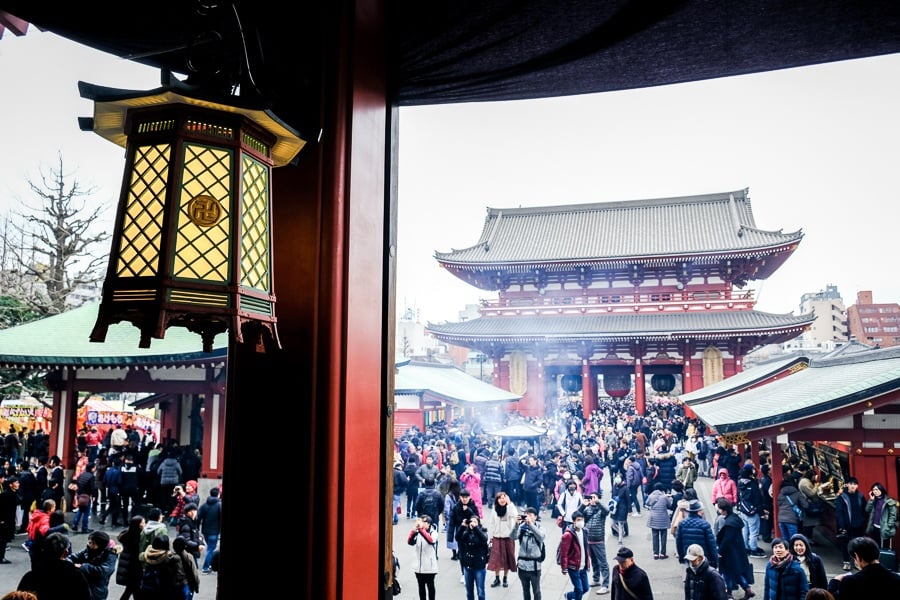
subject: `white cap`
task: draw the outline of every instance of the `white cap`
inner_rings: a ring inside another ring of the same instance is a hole
[[[704,548],[698,544],[691,544],[687,549],[685,557],[686,560],[691,561],[701,558],[705,557]]]

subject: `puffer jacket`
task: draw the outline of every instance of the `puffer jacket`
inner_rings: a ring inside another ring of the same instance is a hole
[[[600,503],[593,505],[587,505],[581,509],[585,517],[585,528],[588,533],[588,539],[589,543],[605,542],[607,516],[610,514],[601,497]]]
[[[773,554],[767,564],[765,574],[765,592],[762,600],[781,600],[789,598],[804,599],[809,589],[809,583],[803,570],[798,561],[791,554],[789,560],[784,564],[780,564]]]
[[[704,548],[705,555],[712,566],[717,568],[718,560],[718,545],[710,524],[705,518],[697,516],[690,516],[681,521],[677,528],[675,537],[677,557],[683,562],[688,547],[692,544],[698,544]]]
[[[646,503],[649,508],[649,515],[647,521],[647,526],[651,529],[668,529],[670,525],[669,509],[672,505],[672,498],[660,490],[654,490],[647,499]]]
[[[426,531],[421,531],[417,529],[413,529],[409,534],[407,542],[409,545],[414,546],[414,558],[412,562],[412,569],[415,573],[428,574],[438,572],[438,558],[437,554],[438,542],[438,531],[433,523]]]
[[[728,476],[728,468],[720,467],[717,472],[717,478],[714,483],[712,489],[712,501],[714,504],[719,497],[724,497],[730,501],[733,506],[737,504],[738,494],[736,482]],[[722,477],[723,472],[727,477]]]

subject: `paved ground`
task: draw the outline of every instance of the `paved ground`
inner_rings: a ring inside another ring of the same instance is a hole
[[[667,549],[670,559],[654,561],[649,531],[646,527],[646,513],[638,517],[629,517],[630,533],[624,543],[634,551],[636,563],[649,573],[655,600],[683,600],[683,568],[674,557],[674,539],[670,535]],[[542,579],[542,593],[544,600],[563,600],[572,587],[567,576],[563,576],[555,562],[555,554],[561,532],[546,511],[542,515],[542,523],[547,534],[547,558],[544,564]],[[400,522],[394,528],[394,549],[401,564],[399,579],[403,589],[399,599],[418,599],[415,576],[410,569],[403,567],[412,560],[412,548],[406,544],[406,538],[414,522],[401,517]],[[459,562],[449,560],[451,555],[442,537],[439,550],[440,572],[437,577],[436,592],[438,598],[465,599],[465,587],[460,582]],[[816,536],[817,545],[812,549],[823,558],[829,578],[842,572],[840,553],[832,544]],[[509,587],[489,588],[494,574],[489,571],[486,582],[486,598],[500,600],[523,598],[519,577],[513,574],[509,581]],[[707,516],[714,514],[710,502],[712,479],[702,478],[696,485]],[[761,598],[763,587],[763,576],[767,558],[751,558],[756,577],[755,591]],[[608,536],[607,541],[607,553],[611,568],[616,564],[614,558],[619,544]],[[587,600],[589,596],[598,600],[610,597],[596,595],[597,588],[591,588],[591,592],[582,599]],[[609,498],[609,477],[604,477],[604,500]],[[760,547],[768,552],[769,545],[761,542]],[[739,599],[741,592],[737,591],[734,597]]]
[[[11,543],[6,555],[12,564],[0,565],[0,595],[15,589],[20,579],[30,569],[30,560],[28,555],[21,545],[27,537],[21,534]],[[194,600],[215,600],[215,573],[201,576],[200,592],[194,596]],[[114,539],[124,528],[112,528],[107,521],[107,526],[100,526],[93,516],[90,523],[91,528],[104,530]],[[82,551],[86,545],[87,536],[83,534],[72,534],[70,537],[75,551]],[[117,600],[122,596],[123,588],[115,583],[115,575],[110,580],[109,600]],[[170,538],[175,536],[175,528],[169,527]],[[67,520],[71,523],[73,514],[69,513]]]

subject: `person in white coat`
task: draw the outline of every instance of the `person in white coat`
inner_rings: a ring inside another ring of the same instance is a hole
[[[412,563],[412,569],[415,574],[418,584],[419,600],[435,600],[435,579],[438,572],[438,529],[429,515],[422,515],[416,519],[414,527],[410,532],[407,540],[409,545],[414,547],[414,557]]]

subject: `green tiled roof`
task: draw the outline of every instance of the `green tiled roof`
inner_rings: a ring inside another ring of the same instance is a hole
[[[462,264],[528,263],[550,261],[597,261],[646,257],[683,256],[762,250],[801,241],[803,234],[799,231],[791,233],[761,230],[756,226],[747,189],[738,191],[682,197],[529,208],[489,208],[482,232],[476,246],[434,253],[439,262]]]
[[[744,432],[788,423],[855,404],[861,405],[868,400],[900,389],[900,346],[846,356],[815,358],[810,360],[809,367],[770,383],[705,402],[696,399],[699,391],[683,397],[686,403],[703,421],[723,434]],[[726,383],[734,378],[729,378],[720,383]],[[693,396],[694,400],[687,400],[688,396]]]
[[[23,366],[43,367],[64,366],[98,366],[106,367],[141,364],[154,364],[215,359],[220,363],[227,354],[228,333],[219,334],[215,339],[212,353],[202,353],[202,341],[199,335],[178,327],[168,329],[163,340],[152,339],[150,348],[139,348],[140,331],[129,323],[118,323],[109,327],[105,343],[90,342],[89,337],[98,315],[99,301],[63,313],[0,331],[0,367]]]

